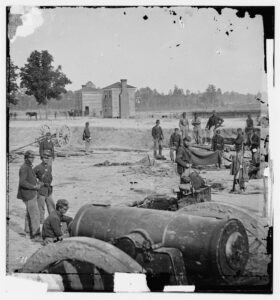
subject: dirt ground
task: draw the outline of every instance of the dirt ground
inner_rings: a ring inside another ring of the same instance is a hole
[[[74,138],[71,142],[71,151],[80,151],[81,156],[56,157],[53,166],[53,173],[54,201],[65,197],[70,203],[70,208],[67,214],[73,217],[81,206],[88,203],[109,203],[113,205],[126,205],[140,200],[153,193],[163,193],[168,195],[175,196],[174,191],[178,188],[179,178],[176,172],[176,165],[169,160],[169,151],[166,147],[163,153],[168,159],[164,161],[156,161],[154,166],[147,166],[145,162],[148,154],[152,157],[150,130],[156,120],[107,120],[95,119],[89,120],[92,129],[93,141],[91,148],[92,152],[89,156],[82,153],[83,145],[81,139],[82,130],[86,119],[67,120],[67,124],[72,128]],[[41,246],[20,235],[23,231],[25,210],[24,202],[16,198],[18,183],[18,172],[23,160],[23,156],[18,156],[9,164],[8,181],[8,214],[9,218],[7,234],[7,272],[11,272],[21,267],[29,256]],[[261,218],[263,207],[263,187],[261,179],[248,181],[246,192],[242,194],[229,194],[232,184],[232,177],[227,169],[217,170],[214,166],[200,171],[202,176],[209,184],[216,182],[222,185],[222,190],[212,190],[212,200],[236,205],[245,209],[251,214],[257,216],[265,222],[267,221]],[[39,134],[39,127],[46,122],[40,121],[12,121],[10,125],[10,134],[9,138],[11,150],[33,141]],[[266,251],[265,246],[260,246],[257,254],[250,257],[246,273],[264,283],[267,279],[267,265],[270,259],[265,255]],[[226,120],[225,130],[229,133],[235,131],[236,127],[244,127],[245,120]],[[166,120],[161,122],[163,129],[174,128],[179,120]],[[49,122],[51,129],[64,124],[64,120]],[[94,166],[105,161],[121,164],[116,166]],[[34,145],[22,150],[33,149],[38,153],[38,146]],[[123,148],[123,151],[112,151],[112,146]],[[38,155],[34,161],[35,166],[41,162]],[[143,151],[131,151],[136,148]],[[137,134],[133,135],[136,129]]]

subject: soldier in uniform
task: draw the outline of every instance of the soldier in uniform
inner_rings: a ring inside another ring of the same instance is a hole
[[[52,166],[52,163],[55,158],[54,145],[51,139],[51,133],[49,132],[46,133],[46,138],[41,142],[39,148],[39,153],[42,160],[43,154],[45,151],[49,151],[50,155],[48,162],[49,165]]]
[[[154,145],[154,157],[157,158],[158,158],[157,153],[157,148],[159,151],[159,157],[162,158],[162,142],[164,138],[162,128],[160,126],[160,121],[158,120],[156,120],[156,124],[152,129],[152,134]]]
[[[177,156],[176,157],[177,167],[177,171],[180,176],[180,183],[184,183],[182,176],[186,169],[189,169],[191,166],[191,154],[189,150],[189,146],[191,141],[191,138],[187,136],[183,140],[183,144],[182,146],[178,148]]]
[[[193,130],[193,136],[196,143],[196,144],[200,144],[201,142],[201,120],[198,118],[197,113],[194,113],[194,119],[192,120]]]
[[[69,228],[72,225],[70,224],[73,220],[74,219],[70,217],[65,215],[69,207],[69,203],[67,200],[63,199],[59,199],[56,204],[56,206],[55,210],[51,212],[49,216],[45,220],[43,225],[42,236],[44,243],[44,245],[55,242],[60,241],[63,239],[63,234],[61,224],[63,222],[65,222]]]
[[[246,121],[245,133],[247,137],[247,144],[250,148],[251,144],[251,137],[253,133],[254,125],[253,119],[252,119],[250,114],[248,114],[248,117]]]
[[[243,158],[244,154],[244,138],[241,127],[237,129],[237,136],[234,142],[236,154],[232,157],[231,171],[231,175],[234,175],[233,182],[233,186],[231,191],[229,192],[235,192],[235,184],[239,184],[240,188],[240,191],[243,192],[245,191],[245,181],[248,180],[248,176],[247,172],[246,165]]]
[[[213,151],[218,151],[219,153],[219,157],[218,155],[219,160],[218,163],[218,167],[221,168],[222,162],[222,157],[224,149],[224,138],[221,136],[220,131],[221,130],[217,129],[213,138],[212,139],[212,147]]]
[[[45,215],[45,205],[47,206],[48,214],[50,214],[54,209],[55,211],[55,205],[52,198],[52,193],[53,189],[51,184],[53,179],[52,174],[52,169],[50,165],[48,164],[48,160],[51,158],[49,152],[45,151],[42,158],[42,163],[38,165],[34,168],[34,172],[37,178],[42,185],[40,189],[38,191],[38,205],[40,213],[40,223],[42,227],[44,221]]]
[[[256,162],[256,156],[259,154],[257,154],[260,147],[260,137],[257,129],[254,129],[250,139],[250,148],[252,155],[252,161],[254,165]]]
[[[182,117],[179,121],[179,127],[181,132],[182,138],[183,139],[188,136],[189,128],[189,122],[186,116],[186,112],[183,112]]]
[[[170,157],[171,161],[175,162],[174,151],[176,155],[177,153],[179,146],[181,146],[182,142],[182,139],[180,134],[179,133],[179,129],[177,128],[176,127],[170,138],[169,146],[170,148]]]
[[[85,143],[85,152],[88,153],[89,151],[90,144],[91,140],[91,134],[89,128],[89,122],[87,122],[86,121],[85,126],[83,133],[83,139]]]
[[[41,188],[42,184],[38,183],[34,172],[32,168],[32,165],[34,161],[35,155],[33,151],[26,151],[24,155],[24,164],[20,167],[19,174],[19,182],[17,198],[23,200],[26,207],[25,226],[25,233],[26,235],[30,234],[30,238],[35,242],[41,242],[40,221],[40,215],[37,200],[37,191]]]
[[[207,123],[205,128],[206,132],[206,144],[211,143],[211,140],[214,134],[214,130],[221,126],[224,121],[221,117],[217,116],[216,112],[214,109],[212,116],[210,116]]]

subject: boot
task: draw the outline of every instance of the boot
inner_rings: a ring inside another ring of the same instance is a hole
[[[160,146],[159,151],[159,156],[162,157],[162,148]]]
[[[154,158],[157,158],[157,152],[158,151],[154,150]]]
[[[230,190],[230,193],[234,193],[235,192],[235,188],[236,180],[234,177],[232,190]]]

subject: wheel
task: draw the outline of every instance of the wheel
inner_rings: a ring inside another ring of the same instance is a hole
[[[45,136],[47,132],[50,132],[50,127],[46,124],[42,125],[40,128],[40,132],[42,136]]]
[[[22,268],[20,273],[36,273],[59,274],[63,277],[64,291],[113,291],[114,272],[133,273],[144,273],[145,271],[139,264],[124,252],[112,245],[103,241],[92,238],[84,237],[71,237],[59,242],[47,245],[41,248],[30,257]]]
[[[69,146],[72,135],[70,127],[66,125],[64,125],[62,126],[56,130],[56,143],[58,147],[64,147]]]

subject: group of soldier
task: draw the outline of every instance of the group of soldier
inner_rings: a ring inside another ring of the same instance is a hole
[[[193,118],[191,124],[193,127],[192,134],[191,138],[190,132],[189,119],[188,121],[186,112],[183,112],[182,117],[179,121],[179,127],[174,130],[170,137],[169,143],[170,151],[170,159],[175,162],[175,157],[174,153],[176,153],[181,145],[183,145],[184,137],[191,141],[193,139],[194,143],[200,145],[201,143],[208,144],[212,142],[212,146],[216,150],[218,150],[221,137],[216,137],[213,140],[214,132],[220,135],[220,131],[216,129],[221,126],[224,120],[216,114],[214,110],[212,114],[209,118],[205,128],[206,137],[202,138],[201,121],[196,112],[193,114]],[[154,146],[154,156],[157,160],[163,158],[162,153],[162,147],[164,138],[162,129],[160,125],[160,120],[156,120],[156,125],[152,129],[152,134]]]
[[[55,158],[54,147],[51,137],[51,133],[47,131],[46,138],[40,143],[39,152],[41,163],[33,168],[33,164],[36,154],[32,151],[26,151],[24,155],[24,164],[20,167],[19,176],[18,198],[23,200],[26,207],[25,226],[25,236],[29,236],[35,242],[40,242],[44,244],[57,241],[62,239],[63,233],[61,226],[61,222],[65,222],[69,225],[73,219],[65,215],[69,207],[68,201],[64,199],[59,199],[55,205],[53,200],[52,175],[52,163]],[[170,152],[170,159],[177,164],[177,170],[180,178],[184,172],[192,167],[192,160],[189,146],[192,144],[199,144],[203,143],[210,146],[211,150],[218,152],[218,162],[217,166],[221,168],[224,149],[224,140],[218,128],[223,124],[224,120],[213,111],[205,127],[206,137],[202,141],[201,134],[201,121],[196,112],[193,116],[191,123],[193,128],[191,139],[189,127],[189,122],[184,111],[179,122],[179,128],[175,128],[174,132],[171,134],[169,142]],[[233,175],[233,186],[231,192],[234,192],[236,184],[239,184],[241,192],[245,190],[245,181],[248,176],[247,169],[244,159],[244,151],[246,145],[251,150],[253,167],[251,170],[252,174],[259,170],[260,160],[260,137],[257,130],[254,126],[252,118],[249,114],[246,121],[245,134],[240,127],[237,130],[237,135],[234,140],[235,150],[235,154],[231,158],[231,175]],[[152,129],[152,134],[154,146],[154,157],[157,159],[165,159],[162,153],[164,135],[158,119],[155,126]],[[91,136],[89,126],[89,122],[86,122],[82,137],[85,143],[85,152],[88,153],[91,140]],[[45,220],[45,206],[47,207],[48,216]],[[268,161],[268,151],[264,156],[264,160]],[[268,136],[265,141],[265,147],[268,148]]]
[[[171,161],[176,162],[178,173],[181,177],[185,170],[191,168],[192,164],[191,153],[188,148],[192,144],[203,145],[210,145],[210,149],[218,153],[218,160],[217,167],[221,168],[223,160],[223,155],[225,148],[224,139],[219,128],[223,125],[224,120],[213,111],[207,122],[205,129],[205,136],[202,140],[201,129],[201,121],[197,113],[193,113],[193,119],[191,122],[193,128],[191,137],[188,120],[185,111],[182,115],[182,117],[179,121],[179,128],[175,128],[174,132],[171,134],[169,142],[170,154]],[[245,181],[247,181],[248,175],[248,170],[244,158],[245,147],[251,150],[252,156],[251,161],[252,165],[249,173],[250,177],[259,171],[260,163],[260,141],[259,130],[254,127],[254,123],[249,113],[246,123],[245,132],[240,128],[237,129],[237,136],[233,141],[235,152],[231,157],[231,175],[233,175],[233,186],[230,192],[235,192],[236,184],[239,184],[241,192],[245,191]],[[164,137],[162,128],[158,119],[155,126],[152,129],[152,134],[154,146],[154,155],[155,159],[165,159],[162,154],[163,141]]]
[[[72,220],[72,218],[65,215],[68,209],[69,205],[68,201],[64,199],[59,199],[55,205],[53,200],[52,175],[52,163],[55,157],[54,146],[51,137],[51,133],[47,131],[46,138],[40,143],[39,150],[39,154],[41,159],[41,163],[33,168],[35,153],[32,151],[26,151],[24,154],[24,162],[19,171],[19,182],[17,198],[22,200],[26,206],[25,223],[25,229],[23,235],[30,237],[33,242],[39,242],[45,245],[62,239],[63,233],[61,226],[61,222],[65,222],[69,225]],[[45,220],[45,206],[47,207],[48,216]]]

